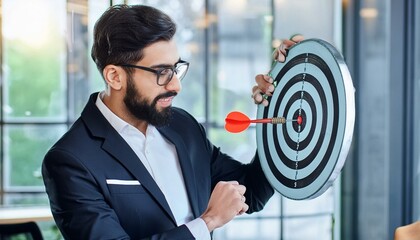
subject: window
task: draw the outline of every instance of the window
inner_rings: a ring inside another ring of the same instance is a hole
[[[358,102],[358,126],[359,130],[356,139],[358,143],[358,158],[363,162],[358,169],[359,173],[358,181],[363,184],[358,185],[360,193],[360,200],[358,208],[359,213],[369,217],[362,217],[358,219],[359,237],[363,239],[378,238],[385,239],[388,230],[387,221],[388,203],[387,201],[388,189],[382,184],[388,181],[388,174],[390,163],[391,150],[389,141],[392,130],[389,124],[390,115],[391,75],[387,67],[381,69],[381,66],[389,66],[391,62],[389,52],[390,26],[389,22],[390,16],[389,1],[362,1],[359,13],[361,28],[360,36],[364,43],[360,50],[361,58],[365,60],[360,65],[360,77],[357,82],[356,87]],[[372,220],[377,224],[371,225]],[[370,113],[375,112],[374,116]]]
[[[409,223],[419,218],[419,120],[419,61],[419,6],[417,1],[391,1],[365,0],[363,1],[346,1],[346,28],[345,47],[351,65],[350,69],[356,80],[356,107],[355,146],[348,167],[343,176],[347,183],[343,185],[342,230],[342,239],[389,239],[393,237],[395,228]]]
[[[52,145],[68,128],[81,111],[91,90],[103,85],[95,66],[94,71],[89,71],[92,67],[91,61],[88,57],[88,12],[87,1],[73,0],[39,0],[35,1],[15,0],[1,0],[2,25],[1,46],[2,70],[0,74],[3,81],[0,100],[1,106],[1,150],[0,199],[2,207],[8,207],[24,205],[47,205],[48,201],[44,188],[41,176],[41,162],[46,152]],[[46,239],[57,239],[59,235],[58,231],[53,222],[40,222],[43,235]],[[110,1],[101,1],[90,1],[91,6],[89,17],[96,20],[98,16],[95,10],[102,12],[108,5]]]
[[[1,119],[2,137],[2,204],[6,205],[38,203],[47,203],[45,195],[35,194],[42,191],[43,185],[40,174],[40,164],[46,151],[51,145],[68,127],[64,124],[56,124],[66,120],[65,94],[66,88],[65,67],[65,26],[66,22],[65,1],[49,0],[32,1],[16,0],[3,0],[2,5],[2,73],[3,83],[1,103],[2,107]]]

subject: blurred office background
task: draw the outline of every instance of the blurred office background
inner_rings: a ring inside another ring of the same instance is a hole
[[[224,118],[229,111],[238,110],[254,117],[257,110],[250,97],[255,75],[268,72],[271,65],[271,53],[281,40],[297,33],[330,41],[344,56],[352,75],[356,93],[356,123],[352,146],[342,173],[332,188],[314,200],[294,201],[275,194],[263,211],[252,215],[241,216],[215,232],[214,238],[226,240],[241,239],[280,239],[284,240],[333,239],[392,239],[395,228],[420,219],[420,2],[413,0],[167,0],[134,0],[130,1],[94,0],[1,0],[0,75],[1,112],[0,117],[1,150],[0,167],[0,208],[15,208],[23,206],[49,205],[40,174],[40,165],[46,151],[69,127],[79,115],[91,92],[104,90],[104,84],[90,56],[93,25],[100,15],[110,5],[122,3],[153,5],[168,13],[178,24],[177,40],[179,44],[181,57],[191,63],[190,71],[183,83],[183,91],[177,98],[175,104],[188,110],[206,127],[210,139],[224,151],[245,162],[249,162],[256,149],[255,128],[251,127],[245,133],[229,134],[224,129]],[[40,225],[46,239],[60,238],[55,229],[53,221],[41,221]]]

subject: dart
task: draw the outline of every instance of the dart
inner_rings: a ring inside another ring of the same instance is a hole
[[[277,117],[251,120],[249,117],[244,114],[240,112],[235,111],[229,113],[226,118],[225,121],[226,122],[225,127],[226,130],[232,133],[238,133],[243,131],[247,129],[251,123],[264,123],[279,124],[283,124],[289,121],[295,121],[299,124],[303,123],[302,122],[302,117],[298,115],[298,118],[294,120],[293,119],[287,120],[286,118],[282,117]]]

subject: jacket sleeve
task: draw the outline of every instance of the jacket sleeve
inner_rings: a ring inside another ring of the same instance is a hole
[[[196,120],[185,112],[183,113],[193,122],[187,125],[189,126],[188,132],[194,133],[194,140],[188,145],[192,145],[197,142],[203,142],[204,147],[206,154],[210,155],[211,181],[211,188],[212,190],[219,181],[228,181],[235,180],[246,186],[247,189],[245,193],[246,202],[249,206],[247,213],[250,213],[262,210],[265,205],[274,193],[274,190],[263,173],[257,153],[249,164],[244,164],[234,159],[228,155],[220,151],[220,148],[213,145],[206,135],[205,130],[202,125],[195,121]],[[197,126],[197,131],[193,131],[193,126]],[[199,141],[198,140],[197,136],[201,136]]]
[[[52,212],[57,225],[65,239],[131,239],[121,225],[116,214],[112,208],[106,201],[97,182],[86,167],[73,155],[61,149],[54,148],[45,156],[42,167],[42,174],[47,193],[49,197]],[[194,239],[186,226],[182,225],[165,232],[150,236],[144,239]]]
[[[244,164],[221,152],[219,148],[213,146],[212,176],[212,189],[220,181],[228,181],[235,180],[246,186],[246,193],[245,191],[246,202],[249,206],[247,213],[253,213],[262,210],[265,205],[274,193],[274,190],[264,175],[257,153],[249,164]]]

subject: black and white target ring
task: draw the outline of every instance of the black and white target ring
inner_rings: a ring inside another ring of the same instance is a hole
[[[281,194],[286,197],[297,200],[314,198],[325,192],[333,183],[341,171],[346,159],[352,140],[355,117],[354,88],[350,74],[342,56],[332,45],[325,41],[318,39],[307,39],[290,48],[285,63],[277,62],[269,73],[274,80],[275,89],[272,96],[267,98],[270,104],[266,107],[261,105],[258,107],[257,118],[264,118],[283,117],[293,121],[288,121],[284,124],[257,124],[257,148],[262,168],[271,185]]]

